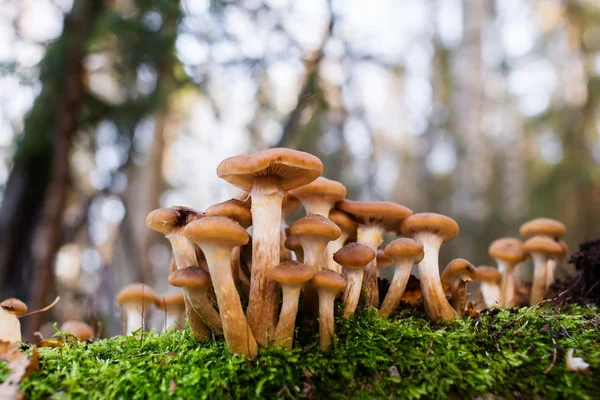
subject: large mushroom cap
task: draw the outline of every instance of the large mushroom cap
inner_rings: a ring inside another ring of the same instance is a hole
[[[357,226],[356,222],[346,213],[337,209],[332,209],[329,215],[329,219],[336,224],[340,228],[342,232],[345,232],[350,235],[354,234],[356,232]]]
[[[363,268],[368,264],[376,257],[376,253],[371,247],[357,243],[350,243],[334,253],[333,258],[335,262],[347,268]]]
[[[148,303],[157,304],[158,300],[158,297],[154,290],[149,286],[144,284],[138,283],[133,283],[124,287],[117,295],[117,302],[122,305],[126,303],[133,302],[141,302]]]
[[[172,231],[175,227],[184,225],[191,221],[202,217],[202,214],[190,208],[182,206],[177,206],[169,208],[161,208],[151,211],[146,218],[146,223],[149,228],[163,234],[167,234]]]
[[[159,303],[161,306],[172,307],[179,307],[183,308],[185,304],[185,297],[183,292],[178,292],[174,293],[169,293],[161,295],[159,299]]]
[[[495,268],[488,266],[478,266],[477,269],[477,273],[476,280],[483,282],[487,282],[498,283],[502,280],[502,274]]]
[[[24,315],[27,311],[28,309],[26,305],[21,301],[15,298],[9,298],[0,303],[0,307],[17,315],[18,316]]]
[[[447,285],[452,285],[455,281],[460,280],[464,282],[469,282],[477,278],[478,274],[478,270],[468,261],[462,258],[458,258],[451,261],[444,270],[441,275],[441,280],[442,284]]]
[[[269,272],[270,279],[282,284],[300,284],[309,281],[314,275],[314,271],[310,268],[302,263],[295,261],[287,261],[280,264]]]
[[[402,222],[401,229],[401,234],[406,237],[413,237],[414,234],[421,232],[428,232],[441,237],[444,242],[449,242],[457,236],[459,232],[459,225],[451,218],[440,214],[432,213],[418,213],[410,216]]]
[[[185,226],[184,233],[187,238],[195,242],[200,241],[212,241],[230,245],[234,247],[245,245],[249,239],[247,232],[239,223],[235,222],[228,218],[216,216],[207,217],[193,221]]]
[[[526,259],[527,255],[524,249],[523,244],[520,240],[513,238],[501,238],[493,241],[489,247],[488,251],[491,257],[503,261],[515,263],[521,262]]]
[[[410,256],[415,256],[414,264],[418,263],[422,260],[424,255],[423,248],[423,244],[414,240],[410,238],[401,238],[395,240],[391,242],[386,246],[384,250],[386,255],[393,259],[401,257]]]
[[[341,234],[339,227],[328,219],[320,215],[315,214],[311,214],[305,217],[304,217],[297,221],[289,228],[292,235],[297,236],[307,235],[315,237],[322,237],[331,240],[337,239]]]
[[[363,202],[348,200],[344,200],[336,203],[336,208],[351,215],[361,224],[376,224],[381,225],[387,230],[392,230],[408,217],[413,214],[413,211],[406,207],[396,203],[383,201],[369,202]]]
[[[524,244],[524,250],[529,253],[544,253],[554,255],[561,255],[564,251],[563,246],[558,242],[549,237],[545,236],[534,236],[526,241]]]
[[[68,320],[63,323],[60,327],[60,331],[64,334],[69,333],[83,341],[95,338],[95,333],[93,329],[87,324],[81,321],[73,320]]]
[[[311,200],[317,198],[325,200],[333,204],[344,199],[347,193],[345,186],[339,182],[328,179],[324,177],[318,177],[317,179],[308,184],[292,190],[291,193],[301,201]]]
[[[219,177],[248,192],[252,190],[256,177],[272,176],[279,178],[280,187],[285,191],[305,185],[311,182],[321,175],[323,171],[323,164],[318,158],[308,153],[286,148],[274,148],[257,152],[250,155],[243,155],[227,158],[218,165],[217,172]]]
[[[520,235],[527,238],[539,235],[554,237],[558,237],[563,236],[566,232],[566,226],[561,222],[553,219],[547,218],[538,218],[527,222],[523,224],[520,228]]]
[[[194,267],[185,268],[177,270],[169,274],[168,279],[169,284],[175,287],[202,288],[211,284],[211,279],[209,273],[203,270],[202,268],[193,266]]]
[[[230,200],[213,205],[206,209],[206,216],[217,216],[226,217],[240,224],[244,228],[249,228],[252,224],[252,219],[250,207],[240,200],[230,199]]]
[[[334,291],[339,292],[343,291],[346,287],[347,282],[345,278],[340,274],[336,272],[332,271],[320,271],[316,272],[311,281],[312,284],[318,287],[326,288]]]

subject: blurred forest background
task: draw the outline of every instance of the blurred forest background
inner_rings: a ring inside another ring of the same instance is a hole
[[[106,336],[120,331],[114,293],[133,280],[149,283],[159,292],[170,291],[166,282],[171,255],[167,240],[145,227],[146,213],[161,206],[187,205],[200,210],[231,197],[238,190],[216,177],[216,165],[225,157],[275,146],[291,147],[314,153],[324,161],[326,177],[344,182],[352,199],[393,200],[418,211],[435,211],[454,217],[461,226],[461,236],[442,249],[442,264],[459,255],[478,265],[492,263],[486,248],[494,238],[518,234],[518,226],[530,217],[554,217],[568,224],[567,242],[573,250],[583,239],[599,234],[600,215],[600,5],[595,0],[380,0],[371,2],[330,0],[291,1],[287,0],[0,0],[0,298],[19,297],[33,310],[48,304],[58,294],[62,299],[51,313],[24,319],[29,335],[46,321],[71,319],[102,320]]]

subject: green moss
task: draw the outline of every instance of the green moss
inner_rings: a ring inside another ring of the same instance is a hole
[[[255,362],[228,355],[222,341],[197,344],[186,330],[142,337],[120,337],[81,344],[69,342],[63,349],[40,348],[40,369],[25,380],[22,387],[27,398],[83,398],[87,399],[126,398],[291,398],[312,396],[318,398],[468,398],[489,394],[507,397],[544,398],[596,398],[600,390],[600,380],[595,376],[600,368],[600,339],[598,308],[572,306],[561,312],[548,308],[533,310],[524,316],[526,309],[485,314],[475,319],[465,319],[444,327],[432,324],[418,311],[406,310],[389,320],[380,319],[373,311],[362,310],[350,321],[339,321],[338,338],[331,354],[319,354],[316,339],[306,346],[289,351],[278,349],[263,350]],[[592,375],[584,375],[566,371],[564,357],[568,348],[576,348],[575,355],[583,358],[591,365]],[[553,355],[556,348],[556,361],[550,371]]]

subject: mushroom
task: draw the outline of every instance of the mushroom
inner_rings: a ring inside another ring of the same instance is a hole
[[[380,316],[387,318],[396,310],[405,291],[411,272],[413,265],[419,263],[424,258],[423,247],[421,243],[409,238],[401,238],[393,241],[386,246],[384,251],[386,256],[390,258],[395,265],[393,279],[379,311]]]
[[[274,333],[279,301],[279,289],[276,282],[269,280],[268,275],[271,270],[280,263],[280,233],[282,206],[284,192],[310,183],[323,173],[323,165],[317,157],[307,153],[290,149],[276,148],[257,152],[250,155],[242,155],[226,159],[219,164],[217,171],[219,177],[248,192],[252,198],[253,237],[251,286],[247,311],[248,321],[259,343],[264,346]]]
[[[145,318],[152,305],[156,305],[158,301],[158,297],[152,288],[147,285],[139,283],[133,283],[124,287],[117,295],[117,301],[125,312],[125,316],[126,320],[124,334],[131,334],[137,330],[145,328]]]
[[[158,306],[165,312],[165,331],[171,329],[180,330],[185,328],[185,322],[184,318],[185,314],[185,296],[183,292],[176,293],[170,293],[160,296]]]
[[[369,246],[376,252],[382,243],[384,233],[395,228],[406,218],[413,213],[410,209],[401,205],[390,202],[361,202],[345,200],[335,204],[338,209],[351,215],[358,221],[357,238],[357,242]],[[378,278],[378,271],[375,259],[365,268],[363,288],[366,296],[367,304],[375,307],[379,306]]]
[[[294,252],[297,261],[303,262],[304,258],[304,253],[301,241],[300,241],[299,237],[292,235],[287,235],[284,245],[287,249]]]
[[[490,256],[495,259],[498,266],[498,271],[502,273],[500,305],[504,307],[513,307],[516,294],[515,269],[527,258],[527,253],[524,251],[523,244],[520,240],[513,238],[501,238],[492,242],[488,250]]]
[[[449,285],[451,289],[452,301],[452,306],[461,318],[464,314],[468,295],[466,289],[467,283],[477,278],[477,270],[470,262],[462,258],[458,258],[451,261],[444,270],[441,275],[441,280],[442,284]]]
[[[291,251],[285,246],[285,242],[287,238],[287,233],[289,228],[285,220],[298,209],[300,205],[300,200],[289,192],[286,192],[283,199],[282,208],[281,226],[280,231],[280,262],[288,261],[292,259],[291,255]]]
[[[203,251],[206,257],[220,312],[222,326],[228,349],[232,353],[241,355],[253,359],[257,353],[257,344],[247,322],[231,271],[230,260],[232,249],[237,246],[242,246],[248,242],[248,235],[245,229],[237,223],[225,217],[212,216],[196,220],[185,226],[184,233],[187,238],[197,244]],[[254,265],[255,270],[258,265]]]
[[[487,266],[479,266],[477,269],[477,281],[480,282],[480,290],[483,302],[486,308],[498,307],[500,306],[501,294],[500,283],[503,275],[495,268]]]
[[[558,242],[562,247],[563,251],[559,256],[551,257],[548,262],[546,270],[546,280],[545,289],[547,293],[555,281],[555,274],[557,265],[559,261],[567,257],[569,252],[569,248],[567,244],[563,239]]]
[[[349,318],[355,311],[359,302],[362,285],[364,269],[375,257],[375,252],[368,246],[357,243],[350,243],[336,252],[333,257],[336,263],[343,266],[346,273],[347,281],[347,285],[343,297],[343,318]]]
[[[429,317],[434,320],[441,318],[444,322],[459,316],[448,302],[441,283],[439,269],[439,252],[441,245],[455,238],[459,232],[459,226],[454,220],[444,215],[432,213],[419,213],[411,216],[404,220],[400,228],[403,236],[410,237],[423,244],[424,258],[418,265],[421,287],[424,299],[425,310]]]
[[[281,285],[283,294],[282,304],[279,319],[274,338],[275,344],[287,349],[291,349],[293,344],[294,333],[300,293],[306,282],[310,280],[314,275],[314,271],[310,268],[301,263],[294,261],[287,261],[272,269],[269,275],[271,279],[277,282]]]
[[[168,282],[171,286],[182,288],[185,294],[196,313],[200,316],[201,319],[210,329],[219,334],[223,332],[223,327],[219,314],[212,305],[208,295],[209,290],[211,286],[211,280],[210,275],[199,267],[189,267],[172,272],[168,277]]]
[[[319,342],[321,351],[326,352],[329,350],[334,332],[334,302],[337,294],[346,288],[346,281],[341,274],[331,271],[318,271],[311,280],[311,284],[317,287],[319,298],[319,332],[320,340]]]
[[[64,334],[71,334],[79,340],[84,341],[90,340],[95,338],[95,333],[91,326],[82,321],[72,320],[68,320],[63,323],[60,327],[60,332]]]
[[[9,298],[0,303],[0,341],[13,342],[21,341],[21,327],[19,317],[27,313],[27,306],[19,300],[15,298]]]
[[[557,240],[566,233],[566,226],[562,222],[548,218],[538,218],[529,221],[520,226],[519,234],[525,238],[530,238],[536,236],[546,236]]]
[[[560,243],[546,236],[534,236],[526,241],[524,244],[524,250],[530,254],[533,260],[534,266],[534,274],[530,300],[530,305],[534,305],[540,302],[546,295],[546,276],[548,260],[552,257],[558,257],[564,250]]]
[[[335,262],[333,258],[333,254],[343,247],[350,238],[356,235],[357,224],[352,220],[348,214],[336,209],[331,209],[329,215],[329,219],[337,225],[341,231],[341,236],[328,244],[326,252],[327,269],[340,273],[342,273],[342,266]]]
[[[299,199],[305,209],[307,215],[312,214],[317,214],[328,218],[329,214],[335,203],[344,199],[347,193],[345,186],[339,182],[328,179],[324,177],[319,177],[310,183],[292,190],[291,193]]]
[[[393,259],[386,255],[383,249],[378,249],[377,252],[376,256],[377,268],[380,270],[384,269],[390,266],[394,263]]]

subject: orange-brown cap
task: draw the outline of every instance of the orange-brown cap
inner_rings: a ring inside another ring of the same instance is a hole
[[[28,309],[26,305],[21,301],[15,298],[9,298],[0,303],[0,307],[17,315],[18,316],[24,315],[27,311]]]
[[[488,266],[480,266],[476,268],[477,270],[477,276],[476,278],[478,281],[487,282],[499,283],[502,278],[502,274],[495,268]]]
[[[562,236],[566,233],[566,226],[561,222],[553,219],[547,218],[538,218],[527,222],[520,226],[520,235],[527,238],[539,235],[554,237],[556,238]]]
[[[336,208],[351,215],[361,224],[375,224],[383,226],[387,230],[392,230],[408,217],[413,214],[413,211],[406,207],[396,203],[383,201],[369,202],[363,202],[348,200],[344,200],[336,203]]]
[[[419,213],[410,216],[402,222],[401,229],[401,234],[406,237],[413,237],[416,233],[423,232],[428,232],[436,235],[442,238],[445,243],[455,238],[459,232],[459,225],[451,218],[440,214],[432,213]]]
[[[269,277],[270,279],[282,284],[300,284],[309,281],[314,276],[314,271],[302,263],[295,261],[286,261],[273,268],[269,273]]]
[[[394,260],[385,254],[384,250],[380,249],[377,252],[376,260],[377,258],[376,264],[378,269],[383,269],[393,264]]]
[[[333,240],[337,239],[341,234],[339,227],[328,219],[320,215],[315,214],[311,214],[298,220],[290,227],[290,231],[293,236],[303,236],[322,237],[326,239]]]
[[[206,216],[217,216],[226,217],[240,224],[244,228],[249,228],[252,224],[252,219],[250,207],[240,200],[230,199],[230,200],[213,205],[206,209]]]
[[[211,279],[209,273],[205,271],[199,267],[190,267],[186,268],[180,269],[171,273],[168,277],[168,283],[173,286],[178,287],[196,288],[200,288],[207,287],[211,285]]]
[[[340,228],[342,232],[345,232],[350,235],[354,234],[356,232],[357,226],[356,222],[346,213],[337,209],[332,209],[329,215],[329,219],[336,224]]]
[[[410,256],[414,257],[413,264],[416,264],[422,261],[424,254],[423,247],[422,243],[416,241],[410,238],[401,238],[395,240],[391,242],[386,246],[384,250],[387,255],[392,259],[396,259],[403,258]]]
[[[138,283],[133,283],[124,287],[117,295],[117,302],[122,305],[126,303],[135,302],[140,302],[156,304],[158,300],[158,296],[150,286],[144,284]]]
[[[337,293],[343,291],[346,287],[347,282],[345,278],[340,274],[336,272],[332,271],[327,271],[323,270],[323,271],[316,272],[314,276],[311,281],[312,284],[318,287],[325,288],[333,291]]]
[[[91,326],[81,321],[73,320],[68,320],[63,323],[60,327],[60,331],[64,334],[69,333],[79,339],[83,341],[92,339],[95,337],[95,333]]]
[[[323,171],[323,164],[318,158],[308,153],[286,148],[274,148],[256,152],[249,155],[241,155],[228,158],[221,162],[217,169],[217,176],[248,192],[252,190],[256,177],[273,176],[279,178],[280,186],[285,191],[305,185],[311,182],[321,175]]]
[[[286,218],[292,214],[299,208],[301,203],[299,199],[295,196],[289,192],[286,192],[283,198],[282,205],[282,219]]]
[[[249,237],[245,229],[238,223],[226,217],[212,216],[193,221],[185,226],[184,231],[184,235],[190,240],[194,242],[204,242],[208,241],[225,245],[229,245],[233,247],[244,245],[248,242]]]
[[[300,251],[300,252],[304,251],[299,237],[297,236],[292,235],[288,235],[285,240],[284,245],[286,249],[296,252]]]
[[[190,208],[181,206],[176,206],[169,208],[161,208],[151,211],[146,218],[146,223],[149,228],[160,233],[167,234],[177,227],[183,226],[191,221],[202,217],[204,215]]]
[[[522,262],[526,259],[527,255],[524,249],[523,244],[520,240],[513,238],[501,238],[492,242],[489,247],[488,252],[491,257],[499,260],[514,263]]]
[[[553,255],[561,255],[564,251],[563,246],[558,242],[547,236],[534,236],[526,241],[524,244],[524,250],[529,253],[541,253]]]
[[[165,307],[163,306],[172,307],[184,307],[185,303],[185,297],[183,292],[176,292],[174,293],[167,293],[159,296],[159,305]]]
[[[469,282],[477,278],[478,271],[470,262],[462,258],[458,258],[453,260],[448,264],[444,270],[441,275],[441,280],[442,284],[447,285],[452,285],[455,281],[460,280],[464,282]]]
[[[337,202],[343,200],[346,196],[347,192],[345,186],[337,181],[331,180],[321,176],[310,183],[292,190],[291,193],[303,202],[309,202],[315,199],[321,199],[328,202],[333,206]]]
[[[346,245],[336,252],[333,256],[334,261],[346,268],[363,268],[373,260],[376,256],[375,251],[368,246],[357,243],[351,243]]]

